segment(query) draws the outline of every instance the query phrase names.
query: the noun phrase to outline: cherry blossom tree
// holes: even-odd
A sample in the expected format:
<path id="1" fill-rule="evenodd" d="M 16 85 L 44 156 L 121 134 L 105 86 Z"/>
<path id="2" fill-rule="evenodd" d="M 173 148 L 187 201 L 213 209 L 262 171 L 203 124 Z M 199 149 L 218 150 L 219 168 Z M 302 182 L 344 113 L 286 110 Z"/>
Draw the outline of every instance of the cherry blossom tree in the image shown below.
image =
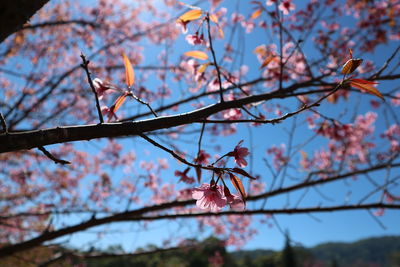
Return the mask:
<path id="1" fill-rule="evenodd" d="M 0 258 L 43 245 L 56 244 L 74 234 L 97 229 L 100 243 L 110 225 L 128 222 L 139 226 L 143 233 L 152 222 L 164 221 L 174 224 L 196 226 L 197 231 L 211 231 L 229 245 L 241 247 L 257 233 L 254 223 L 272 224 L 278 214 L 303 214 L 349 210 L 367 210 L 376 221 L 389 209 L 400 209 L 399 169 L 400 131 L 398 114 L 400 102 L 399 79 L 400 4 L 395 0 L 356 1 L 350 0 L 301 1 L 281 0 L 255 1 L 230 1 L 206 0 L 181 2 L 173 0 L 145 1 L 100 0 L 96 1 L 50 1 L 42 8 L 44 1 L 23 18 L 40 9 L 28 22 L 21 20 L 0 32 L 7 37 L 0 45 L 0 110 L 1 114 L 0 153 Z M 331 203 L 324 194 L 339 181 L 347 181 L 348 191 L 355 193 L 350 202 L 341 194 Z M 184 246 L 186 237 L 174 235 L 164 246 Z M 287 195 L 287 204 L 277 204 L 269 200 Z"/>

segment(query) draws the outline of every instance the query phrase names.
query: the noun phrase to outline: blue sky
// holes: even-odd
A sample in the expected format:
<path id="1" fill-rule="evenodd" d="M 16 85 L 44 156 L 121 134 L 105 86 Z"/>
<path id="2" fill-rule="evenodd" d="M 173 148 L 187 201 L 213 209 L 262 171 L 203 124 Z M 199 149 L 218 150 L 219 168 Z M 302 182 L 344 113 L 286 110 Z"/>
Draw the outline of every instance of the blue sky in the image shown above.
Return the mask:
<path id="1" fill-rule="evenodd" d="M 313 246 L 322 242 L 335 241 L 349 242 L 374 236 L 391 235 L 400 235 L 398 224 L 400 220 L 400 212 L 387 210 L 384 216 L 378 218 L 386 228 L 384 230 L 367 211 L 350 211 L 294 215 L 279 215 L 275 217 L 281 230 L 288 230 L 294 242 L 307 246 Z M 123 247 L 128 251 L 151 244 L 162 245 L 161 240 L 168 239 L 175 240 L 178 234 L 194 237 L 204 238 L 210 235 L 209 231 L 199 234 L 194 226 L 188 226 L 182 227 L 173 223 L 162 221 L 149 224 L 147 230 L 143 231 L 139 224 L 131 223 L 123 223 L 104 227 L 110 231 L 124 229 L 124 234 L 117 233 L 106 236 L 102 240 L 102 247 L 113 244 L 119 244 L 123 239 Z M 242 139 L 246 140 L 244 145 L 249 147 L 254 156 L 261 155 L 266 156 L 265 149 L 272 144 L 287 143 L 287 136 L 283 133 L 282 128 L 289 128 L 292 123 L 291 119 L 278 127 L 267 125 L 252 130 L 251 137 L 248 127 L 241 124 L 238 128 L 238 134 L 228 138 L 210 138 L 223 147 L 221 151 L 228 151 Z M 256 222 L 260 217 L 255 217 L 255 224 L 258 234 L 242 248 L 247 249 L 263 248 L 274 249 L 282 249 L 284 242 L 284 236 L 273 221 L 269 221 L 272 226 Z M 327 196 L 335 200 L 331 205 L 343 203 L 345 199 L 351 200 L 371 189 L 371 185 L 361 179 L 356 181 L 350 180 L 337 182 L 321 189 Z M 370 110 L 369 101 L 375 97 L 368 95 L 358 95 L 353 97 L 347 102 L 341 102 L 337 105 L 324 104 L 319 110 L 328 115 L 337 115 L 338 111 L 343 112 L 352 107 L 351 102 L 360 103 L 358 114 L 363 114 Z M 267 41 L 262 35 L 254 35 L 250 38 L 246 38 L 244 63 L 250 67 L 249 77 L 257 77 L 259 64 L 252 52 L 255 47 Z M 377 66 L 381 65 L 396 45 L 392 44 L 391 46 L 380 46 L 374 55 L 366 55 L 366 58 L 372 60 Z M 128 141 L 127 145 L 134 143 L 138 150 L 152 150 L 150 158 L 169 157 L 164 152 L 156 151 L 150 146 L 140 141 Z M 83 241 L 93 240 L 95 245 L 97 239 L 96 235 L 85 233 L 73 235 L 70 241 L 77 246 Z M 265 166 L 260 158 L 254 158 L 252 164 L 252 173 L 265 174 Z M 283 207 L 287 201 L 286 196 L 270 199 L 267 207 Z M 304 202 L 314 206 L 321 202 L 319 194 L 309 194 Z M 182 51 L 195 50 L 191 46 L 185 43 L 182 36 L 182 41 L 177 43 L 174 51 Z M 158 60 L 147 46 L 145 53 L 147 61 L 150 65 Z M 382 114 L 378 112 L 378 119 L 376 123 L 376 131 L 381 132 L 385 123 Z M 172 177 L 174 169 L 182 169 L 182 165 L 175 165 L 174 160 L 170 160 L 171 169 L 164 175 Z M 309 134 L 306 126 L 296 131 L 296 136 L 300 139 Z M 241 2 L 240 10 L 245 14 L 249 14 L 251 6 Z M 227 6 L 224 2 L 222 5 L 227 7 L 229 14 L 234 8 L 236 1 L 232 1 Z M 354 21 L 349 17 L 344 20 L 348 27 L 353 27 Z M 309 147 L 310 151 L 319 147 L 324 141 L 318 141 L 313 145 Z M 311 55 L 315 52 L 306 45 L 304 50 L 306 55 Z M 385 91 L 385 84 L 390 88 L 391 83 L 384 83 L 379 86 L 380 91 Z M 385 176 L 385 172 L 376 172 L 372 175 Z M 268 173 L 262 177 L 269 185 Z M 293 194 L 289 197 L 293 200 L 299 195 Z M 250 147 L 250 138 L 253 138 L 253 147 Z M 223 42 L 219 41 L 215 46 L 220 47 Z M 298 122 L 305 118 L 301 115 Z M 262 147 L 258 144 L 262 141 Z M 371 200 L 377 200 L 377 196 Z M 294 3 L 299 5 L 298 0 Z M 330 201 L 324 203 L 329 205 Z"/>
<path id="2" fill-rule="evenodd" d="M 292 240 L 306 246 L 312 246 L 323 242 L 334 241 L 352 241 L 373 236 L 390 235 L 400 235 L 400 212 L 388 210 L 379 220 L 385 225 L 386 229 L 382 228 L 367 211 L 354 211 L 323 213 L 308 215 L 279 215 L 275 217 L 281 229 L 289 230 Z M 194 225 L 182 226 L 178 224 L 162 221 L 149 224 L 145 232 L 142 227 L 144 223 L 119 223 L 100 227 L 108 232 L 123 231 L 108 234 L 102 237 L 100 244 L 98 241 L 97 228 L 91 229 L 87 232 L 75 234 L 61 240 L 69 240 L 73 246 L 86 249 L 93 245 L 104 248 L 110 245 L 122 244 L 126 251 L 132 251 L 139 247 L 143 247 L 149 244 L 162 245 L 162 240 L 169 238 L 176 241 L 177 235 L 204 238 L 210 236 L 210 230 L 203 233 L 197 233 Z M 245 140 L 243 145 L 249 148 L 253 156 L 253 160 L 247 170 L 257 174 L 261 174 L 268 187 L 272 182 L 263 162 L 263 157 L 267 157 L 265 150 L 270 146 L 288 142 L 288 137 L 285 133 L 285 129 L 290 129 L 294 119 L 290 119 L 279 125 L 266 125 L 250 129 L 244 125 L 238 125 L 238 134 L 230 137 L 206 137 L 203 144 L 212 146 L 221 145 L 221 153 L 231 150 L 241 139 Z M 137 138 L 122 140 L 125 149 L 134 149 L 139 158 L 134 166 L 138 166 L 140 160 L 154 160 L 165 157 L 169 158 L 170 170 L 163 172 L 163 177 L 169 180 L 175 179 L 174 171 L 183 169 L 183 165 L 178 164 L 165 153 L 155 149 L 150 145 Z M 356 181 L 351 180 L 336 182 L 328 187 L 320 188 L 324 193 L 336 201 L 323 203 L 328 205 L 340 204 L 347 198 L 354 199 L 362 193 L 372 189 L 367 182 L 361 179 Z M 282 249 L 284 242 L 284 237 L 276 225 L 271 221 L 272 227 L 257 222 L 260 217 L 255 217 L 254 227 L 258 230 L 258 234 L 244 246 L 244 249 L 266 248 L 273 249 Z M 260 76 L 259 63 L 252 51 L 256 46 L 267 43 L 267 38 L 260 32 L 244 39 L 244 62 L 250 69 L 247 79 L 254 78 Z M 355 103 L 360 103 L 358 114 L 363 114 L 370 109 L 369 101 L 375 97 L 359 94 L 351 97 L 347 102 L 340 102 L 336 105 L 327 104 L 322 106 L 319 110 L 328 115 L 335 115 L 339 112 L 344 112 L 353 107 Z M 365 55 L 365 57 L 373 61 L 377 66 L 381 65 L 396 45 L 380 46 L 375 55 Z M 184 34 L 174 48 L 175 53 L 170 57 L 175 63 L 183 51 L 194 50 L 191 46 L 184 41 Z M 159 49 L 145 45 L 145 64 L 152 65 L 158 62 L 157 56 Z M 299 128 L 295 134 L 295 142 L 302 143 L 310 133 L 306 126 Z M 268 207 L 283 207 L 287 201 L 286 195 L 268 200 Z M 303 202 L 315 207 L 321 201 L 321 197 L 314 192 L 309 194 Z M 376 131 L 381 133 L 385 124 L 382 113 L 378 112 L 378 119 L 376 123 Z M 251 6 L 245 1 L 240 1 L 239 10 L 245 14 L 250 14 Z M 220 6 L 227 6 L 229 19 L 231 13 L 236 7 L 236 1 L 226 1 Z M 96 154 L 95 147 L 84 142 L 77 145 Z M 325 142 L 318 140 L 307 148 L 311 151 L 320 147 Z M 116 183 L 122 175 L 122 171 L 114 170 L 113 175 Z M 394 84 L 383 83 L 378 87 L 383 92 Z M 305 55 L 313 55 L 314 51 L 306 43 L 305 50 Z M 179 145 L 187 151 L 195 149 L 196 141 L 193 145 Z M 350 17 L 343 21 L 350 27 L 354 27 L 354 22 Z M 79 223 L 79 217 L 71 217 L 68 224 Z M 217 52 L 222 46 L 224 41 L 216 41 Z M 385 171 L 372 173 L 377 176 L 385 176 Z M 305 118 L 302 114 L 296 121 L 300 124 Z M 291 194 L 291 201 L 299 197 L 298 194 Z M 304 1 L 294 1 L 296 5 L 302 5 Z M 103 142 L 89 141 L 98 146 Z M 160 85 L 149 82 L 148 87 Z M 190 5 L 196 1 L 185 1 Z M 186 106 L 179 111 L 190 108 Z M 206 10 L 208 6 L 200 6 Z M 151 155 L 145 152 L 151 150 Z M 293 163 L 299 162 L 294 159 Z"/>

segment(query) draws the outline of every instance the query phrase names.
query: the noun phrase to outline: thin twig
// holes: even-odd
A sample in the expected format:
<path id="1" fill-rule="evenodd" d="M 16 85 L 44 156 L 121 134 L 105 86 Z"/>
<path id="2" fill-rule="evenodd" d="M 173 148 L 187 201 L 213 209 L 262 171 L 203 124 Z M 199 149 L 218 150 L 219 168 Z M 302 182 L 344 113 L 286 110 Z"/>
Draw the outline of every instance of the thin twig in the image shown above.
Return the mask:
<path id="1" fill-rule="evenodd" d="M 276 2 L 276 11 L 277 17 L 279 21 L 279 37 L 280 55 L 280 64 L 279 83 L 279 89 L 281 90 L 283 86 L 283 69 L 284 65 L 283 60 L 283 24 L 282 26 L 283 21 L 283 17 L 280 13 L 279 9 L 278 8 L 278 2 Z"/>
<path id="2" fill-rule="evenodd" d="M 165 147 L 147 136 L 143 134 L 139 134 L 139 136 L 155 146 L 167 152 L 171 155 L 176 159 L 181 162 L 189 166 L 197 168 L 201 168 L 209 170 L 211 170 L 220 169 L 210 166 L 205 166 L 198 164 L 194 164 L 189 162 L 170 149 Z"/>
<path id="3" fill-rule="evenodd" d="M 389 66 L 390 62 L 394 59 L 395 55 L 400 51 L 400 44 L 393 53 L 379 70 L 369 78 L 372 80 L 373 80 L 379 77 L 385 69 Z"/>
<path id="4" fill-rule="evenodd" d="M 197 122 L 208 123 L 260 123 L 269 123 L 273 124 L 278 123 L 288 118 L 298 114 L 313 107 L 318 106 L 325 99 L 336 92 L 343 85 L 340 83 L 331 91 L 312 104 L 307 105 L 303 105 L 301 108 L 296 111 L 288 113 L 280 117 L 273 119 L 269 120 L 255 119 L 249 119 L 227 120 L 200 120 Z"/>
<path id="5" fill-rule="evenodd" d="M 59 159 L 54 156 L 42 146 L 41 146 L 37 148 L 39 149 L 39 150 L 50 159 L 54 161 L 56 164 L 60 164 L 64 165 L 67 164 L 71 164 L 70 162 L 65 160 Z"/>
<path id="6" fill-rule="evenodd" d="M 104 123 L 103 115 L 102 114 L 98 97 L 97 93 L 92 80 L 91 78 L 91 74 L 89 70 L 88 65 L 90 62 L 88 61 L 83 53 L 81 53 L 80 57 L 81 57 L 83 62 L 81 65 L 81 66 L 85 71 L 87 75 L 88 82 L 95 96 L 96 103 L 96 107 L 97 109 L 100 122 L 100 123 Z"/>
<path id="7" fill-rule="evenodd" d="M 218 63 L 217 62 L 215 52 L 213 48 L 212 40 L 211 36 L 210 21 L 209 14 L 207 14 L 206 19 L 208 32 L 208 36 L 209 40 L 210 48 L 213 58 L 215 69 L 216 67 L 218 81 L 219 83 L 220 103 L 224 102 L 223 95 L 223 91 L 221 78 L 221 74 Z"/>
<path id="8" fill-rule="evenodd" d="M 205 127 L 205 123 L 203 123 L 202 126 L 200 135 L 198 143 L 198 150 L 197 157 L 198 159 L 201 149 L 201 145 L 204 132 Z"/>
<path id="9" fill-rule="evenodd" d="M 142 104 L 147 106 L 151 112 L 155 117 L 158 117 L 157 113 L 152 109 L 148 102 L 146 102 L 141 99 L 135 95 L 134 94 L 130 94 L 135 100 Z"/>

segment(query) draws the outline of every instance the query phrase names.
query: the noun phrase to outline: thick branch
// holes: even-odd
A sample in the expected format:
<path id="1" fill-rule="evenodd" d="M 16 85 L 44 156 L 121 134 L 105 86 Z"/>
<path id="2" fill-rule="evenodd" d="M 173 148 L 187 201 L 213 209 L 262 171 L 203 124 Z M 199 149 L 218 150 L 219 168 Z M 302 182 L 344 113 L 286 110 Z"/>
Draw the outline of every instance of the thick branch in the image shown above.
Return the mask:
<path id="1" fill-rule="evenodd" d="M 41 244 L 46 241 L 52 240 L 62 236 L 84 230 L 96 226 L 111 222 L 126 221 L 159 220 L 181 218 L 189 218 L 209 216 L 242 215 L 273 214 L 294 214 L 318 212 L 327 212 L 349 210 L 362 210 L 378 208 L 395 209 L 400 209 L 400 205 L 392 204 L 376 203 L 357 205 L 343 205 L 327 207 L 290 208 L 288 209 L 267 209 L 238 211 L 228 211 L 217 213 L 208 212 L 204 213 L 192 213 L 146 216 L 141 215 L 145 213 L 157 209 L 161 207 L 179 204 L 184 204 L 187 202 L 172 202 L 148 208 L 141 209 L 130 212 L 126 212 L 99 219 L 94 218 L 90 220 L 80 224 L 52 232 L 47 232 L 35 238 L 18 244 L 0 248 L 0 258 L 9 256 L 15 253 L 29 249 Z M 194 201 L 187 201 L 188 204 Z"/>
<path id="2" fill-rule="evenodd" d="M 94 28 L 98 28 L 101 26 L 100 24 L 95 22 L 96 21 L 76 20 L 70 20 L 64 21 L 65 20 L 61 20 L 57 21 L 50 21 L 34 24 L 23 25 L 22 30 L 24 30 L 31 29 L 29 30 L 46 27 L 61 26 L 63 25 L 70 26 L 70 24 L 75 24 L 83 26 L 90 26 Z"/>
<path id="3" fill-rule="evenodd" d="M 36 1 L 28 0 L 15 0 L 11 1 L 1 1 L 0 6 L 0 43 L 2 42 L 10 35 L 22 28 L 22 27 L 34 14 L 46 4 L 50 0 L 34 0 Z"/>
<path id="4" fill-rule="evenodd" d="M 197 121 L 201 121 L 209 116 L 230 108 L 238 108 L 244 105 L 265 100 L 288 97 L 290 93 L 299 88 L 308 86 L 307 83 L 293 85 L 283 90 L 279 90 L 269 93 L 246 97 L 236 100 L 221 103 L 213 104 L 197 110 L 181 114 L 161 117 L 134 122 L 106 123 L 99 125 L 91 125 L 63 126 L 49 129 L 12 133 L 0 134 L 0 153 L 15 151 L 26 149 L 31 149 L 36 147 L 65 142 L 89 140 L 99 138 L 127 136 L 137 135 L 142 133 L 189 124 Z"/>

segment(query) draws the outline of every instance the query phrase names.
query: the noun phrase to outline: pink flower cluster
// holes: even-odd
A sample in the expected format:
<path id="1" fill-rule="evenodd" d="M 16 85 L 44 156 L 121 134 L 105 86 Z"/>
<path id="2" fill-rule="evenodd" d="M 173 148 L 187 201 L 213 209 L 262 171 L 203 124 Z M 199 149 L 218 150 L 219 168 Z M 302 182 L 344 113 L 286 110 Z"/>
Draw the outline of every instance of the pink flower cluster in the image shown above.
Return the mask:
<path id="1" fill-rule="evenodd" d="M 283 154 L 285 154 L 286 146 L 283 144 L 282 143 L 280 147 L 278 147 L 274 145 L 270 148 L 267 150 L 267 154 L 273 155 L 273 157 L 274 167 L 278 170 L 280 169 L 288 163 L 289 159 L 288 157 Z"/>
<path id="2" fill-rule="evenodd" d="M 288 15 L 290 11 L 295 9 L 295 5 L 293 4 L 291 0 L 283 0 L 279 5 L 278 9 L 282 11 L 284 15 Z M 267 0 L 266 3 L 267 6 L 269 6 L 277 3 L 277 0 Z"/>
<path id="3" fill-rule="evenodd" d="M 209 210 L 212 212 L 218 212 L 228 204 L 229 204 L 232 209 L 239 210 L 244 210 L 245 206 L 243 201 L 241 197 L 237 195 L 229 193 L 224 186 L 216 185 L 212 185 L 204 183 L 199 187 L 192 189 L 192 197 L 197 200 L 196 204 L 200 209 Z"/>
<path id="4" fill-rule="evenodd" d="M 201 34 L 200 37 L 197 32 L 195 34 L 191 35 L 187 35 L 185 38 L 188 43 L 192 45 L 198 45 L 205 44 L 204 35 L 205 34 Z"/>

